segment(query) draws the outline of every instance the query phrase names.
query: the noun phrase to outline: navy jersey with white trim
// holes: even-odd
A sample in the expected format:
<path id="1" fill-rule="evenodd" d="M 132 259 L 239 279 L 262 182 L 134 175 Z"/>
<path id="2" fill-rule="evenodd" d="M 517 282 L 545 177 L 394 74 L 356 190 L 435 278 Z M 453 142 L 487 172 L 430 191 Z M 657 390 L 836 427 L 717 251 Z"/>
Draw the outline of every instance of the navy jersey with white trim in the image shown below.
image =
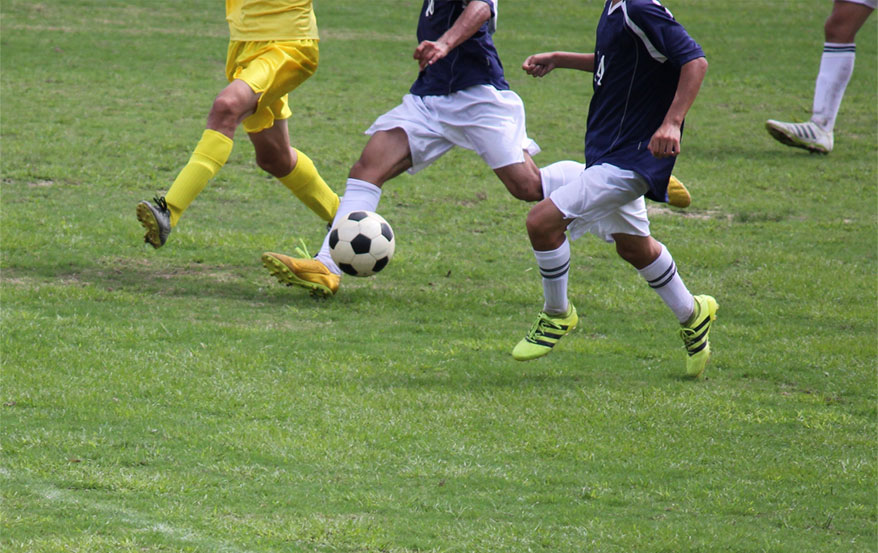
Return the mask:
<path id="1" fill-rule="evenodd" d="M 676 157 L 654 158 L 647 148 L 650 139 L 661 124 L 674 98 L 679 80 L 681 66 L 704 55 L 701 48 L 658 0 L 623 0 L 614 6 L 612 0 L 608 0 L 597 27 L 593 87 L 594 93 L 590 103 L 585 143 L 586 166 L 608 163 L 637 172 L 651 185 L 646 197 L 658 201 L 667 201 L 667 185 Z"/>
<path id="2" fill-rule="evenodd" d="M 445 95 L 476 85 L 491 85 L 500 90 L 508 90 L 509 86 L 504 77 L 503 68 L 492 40 L 493 18 L 487 22 L 472 36 L 458 46 L 445 57 L 421 71 L 410 89 L 411 93 L 418 96 Z M 496 15 L 495 0 L 424 0 L 417 29 L 417 42 L 438 40 L 456 21 L 470 1 L 482 1 L 491 7 L 492 16 Z"/>

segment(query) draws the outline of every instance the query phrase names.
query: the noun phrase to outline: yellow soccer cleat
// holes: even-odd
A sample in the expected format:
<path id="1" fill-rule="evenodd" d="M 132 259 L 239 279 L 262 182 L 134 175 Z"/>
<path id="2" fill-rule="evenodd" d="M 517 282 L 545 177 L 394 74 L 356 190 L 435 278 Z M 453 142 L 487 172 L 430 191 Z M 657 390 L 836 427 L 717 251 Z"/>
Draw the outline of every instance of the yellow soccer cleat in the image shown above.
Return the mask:
<path id="1" fill-rule="evenodd" d="M 522 361 L 534 359 L 548 354 L 560 339 L 575 329 L 578 320 L 578 316 L 574 306 L 570 302 L 567 314 L 560 317 L 541 312 L 526 337 L 517 344 L 513 351 L 513 357 L 517 360 Z"/>
<path id="2" fill-rule="evenodd" d="M 268 252 L 262 255 L 262 263 L 278 281 L 288 286 L 299 286 L 310 290 L 312 295 L 326 297 L 334 295 L 338 290 L 340 283 L 340 276 L 333 273 L 321 262 L 313 258 L 302 259 L 292 258 L 283 254 Z"/>
<path id="3" fill-rule="evenodd" d="M 687 208 L 691 203 L 691 197 L 689 192 L 682 182 L 672 175 L 669 179 L 668 188 L 667 187 L 668 203 L 673 206 L 680 208 Z"/>
<path id="4" fill-rule="evenodd" d="M 696 379 L 702 376 L 710 355 L 709 334 L 712 324 L 716 319 L 716 313 L 719 306 L 713 297 L 705 295 L 693 296 L 696 304 L 695 314 L 690 322 L 684 325 L 680 331 L 680 335 L 684 342 L 688 356 L 686 362 L 686 376 Z"/>

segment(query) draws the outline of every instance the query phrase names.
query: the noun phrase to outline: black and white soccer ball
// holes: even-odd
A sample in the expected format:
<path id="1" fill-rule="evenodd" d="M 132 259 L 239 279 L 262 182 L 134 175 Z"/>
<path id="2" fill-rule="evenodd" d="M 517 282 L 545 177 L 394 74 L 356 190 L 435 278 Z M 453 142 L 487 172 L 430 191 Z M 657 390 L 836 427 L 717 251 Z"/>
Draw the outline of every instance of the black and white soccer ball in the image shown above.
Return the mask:
<path id="1" fill-rule="evenodd" d="M 395 250 L 395 237 L 391 227 L 384 218 L 374 212 L 361 210 L 352 212 L 337 221 L 330 231 L 329 244 L 331 257 L 343 272 L 349 275 L 360 277 L 370 276 L 382 270 L 392 258 Z"/>

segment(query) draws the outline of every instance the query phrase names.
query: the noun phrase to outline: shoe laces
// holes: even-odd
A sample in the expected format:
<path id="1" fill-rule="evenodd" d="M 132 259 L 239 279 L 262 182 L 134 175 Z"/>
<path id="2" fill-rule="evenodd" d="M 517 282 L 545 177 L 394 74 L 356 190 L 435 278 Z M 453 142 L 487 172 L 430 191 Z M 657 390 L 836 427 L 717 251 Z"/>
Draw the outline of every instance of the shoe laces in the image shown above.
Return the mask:
<path id="1" fill-rule="evenodd" d="M 309 259 L 313 257 L 309 252 L 306 244 L 304 240 L 300 238 L 299 242 L 296 246 L 294 251 L 296 256 L 300 258 Z"/>
<path id="2" fill-rule="evenodd" d="M 154 197 L 153 202 L 163 211 L 169 211 L 165 197 L 161 196 L 163 197 Z"/>
<path id="3" fill-rule="evenodd" d="M 678 331 L 680 336 L 684 342 L 684 344 L 688 347 L 693 344 L 697 341 L 697 335 L 696 331 L 688 328 L 682 328 Z"/>
<path id="4" fill-rule="evenodd" d="M 549 329 L 562 330 L 561 326 L 553 321 L 545 312 L 541 312 L 539 318 L 535 321 L 527 335 L 527 339 L 532 341 L 542 337 L 546 334 L 546 330 Z"/>
<path id="5" fill-rule="evenodd" d="M 679 333 L 689 354 L 692 355 L 703 349 L 706 343 L 705 337 L 706 337 L 710 327 L 710 320 L 709 318 L 696 328 L 681 328 Z"/>

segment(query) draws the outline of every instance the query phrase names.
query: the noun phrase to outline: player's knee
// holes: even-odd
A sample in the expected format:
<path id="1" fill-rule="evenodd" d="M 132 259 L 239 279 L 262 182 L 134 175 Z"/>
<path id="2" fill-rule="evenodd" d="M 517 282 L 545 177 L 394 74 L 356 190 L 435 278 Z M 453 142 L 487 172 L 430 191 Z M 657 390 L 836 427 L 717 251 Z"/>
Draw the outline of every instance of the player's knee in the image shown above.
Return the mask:
<path id="1" fill-rule="evenodd" d="M 540 251 L 548 251 L 556 249 L 562 245 L 565 239 L 565 227 L 562 221 L 560 222 L 548 217 L 546 213 L 535 208 L 527 216 L 526 223 L 529 239 L 533 248 Z"/>
<path id="2" fill-rule="evenodd" d="M 240 114 L 239 112 L 240 108 L 235 99 L 229 95 L 220 94 L 214 101 L 208 118 L 210 122 L 217 126 L 227 127 L 231 126 L 232 128 L 236 127 Z"/>
<path id="3" fill-rule="evenodd" d="M 552 219 L 546 216 L 545 212 L 535 206 L 534 208 L 530 210 L 526 218 L 526 226 L 529 237 L 545 236 L 554 233 L 556 225 Z"/>

